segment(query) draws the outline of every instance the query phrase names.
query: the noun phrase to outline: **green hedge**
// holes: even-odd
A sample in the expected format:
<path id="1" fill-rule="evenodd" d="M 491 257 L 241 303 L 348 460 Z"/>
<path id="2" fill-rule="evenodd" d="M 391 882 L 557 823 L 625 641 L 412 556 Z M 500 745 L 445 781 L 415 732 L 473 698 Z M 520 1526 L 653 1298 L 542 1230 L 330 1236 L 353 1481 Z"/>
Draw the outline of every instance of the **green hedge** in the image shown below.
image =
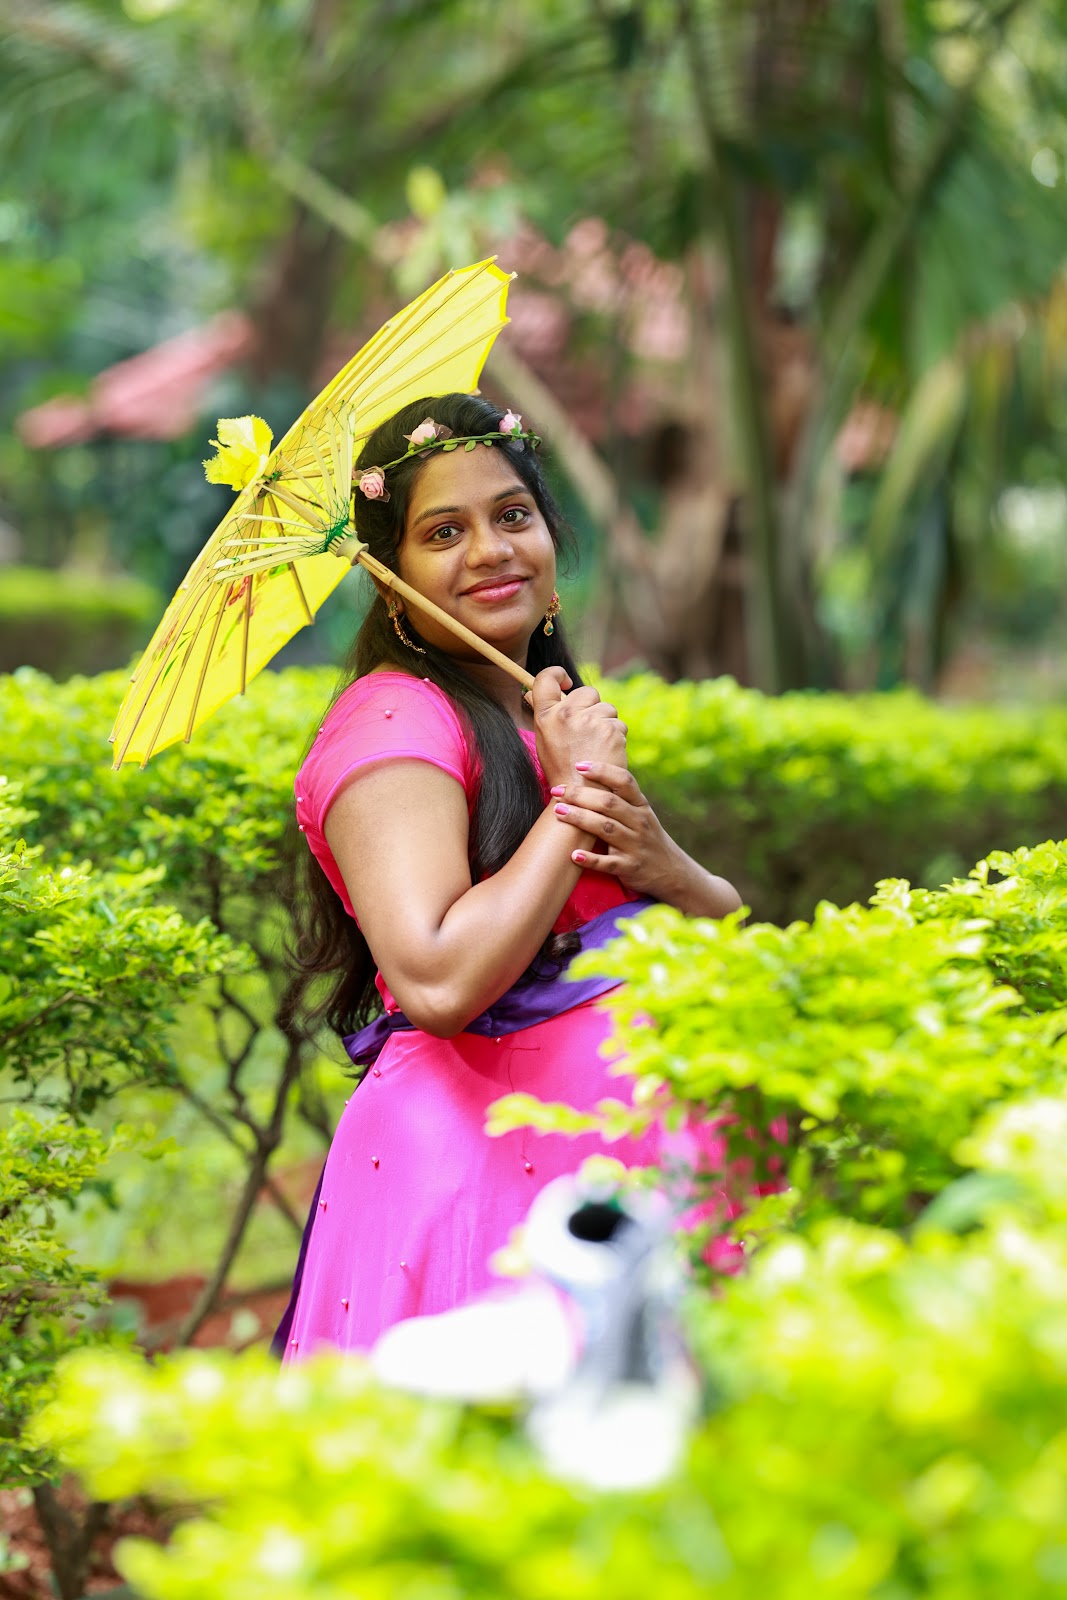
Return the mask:
<path id="1" fill-rule="evenodd" d="M 0 1059 L 6 1093 L 81 1117 L 125 1085 L 170 1082 L 174 1065 L 167 1035 L 178 1006 L 210 979 L 251 969 L 249 956 L 204 918 L 192 925 L 172 906 L 159 901 L 160 869 L 98 872 L 87 860 L 75 865 L 43 861 L 41 846 L 28 846 L 24 837 L 37 819 L 16 786 L 0 778 Z"/>
<path id="2" fill-rule="evenodd" d="M 907 691 L 854 697 L 800 692 L 771 700 L 725 679 L 667 687 L 645 675 L 610 686 L 630 727 L 630 760 L 678 838 L 693 854 L 732 880 L 759 919 L 783 923 L 810 915 L 818 900 L 865 901 L 877 879 L 892 874 L 935 888 L 992 850 L 1031 845 L 1067 832 L 1067 709 L 1055 707 L 940 706 Z"/>
<path id="3" fill-rule="evenodd" d="M 514 1419 L 382 1393 L 351 1360 L 278 1374 L 263 1358 L 190 1355 L 149 1365 L 133 1357 L 79 1351 L 62 1362 L 56 1400 L 27 1442 L 76 1470 L 93 1496 L 147 1492 L 177 1505 L 184 1520 L 166 1548 L 133 1541 L 119 1548 L 119 1565 L 146 1600 L 338 1600 L 379 1595 L 402 1600 L 601 1600 L 601 1596 L 739 1600 L 1033 1600 L 1067 1592 L 1067 1338 L 1067 1189 L 1061 1152 L 1067 1132 L 1067 846 L 1000 852 L 940 892 L 885 880 L 870 907 L 822 905 L 794 924 L 689 921 L 662 907 L 629 924 L 605 958 L 628 984 L 611 1002 L 627 1062 L 608 1127 L 734 1111 L 721 1136 L 751 1176 L 785 1176 L 786 1191 L 752 1204 L 734 1224 L 751 1264 L 709 1292 L 699 1229 L 684 1240 L 696 1263 L 685 1314 L 710 1397 L 684 1470 L 657 1494 L 600 1496 L 547 1479 Z M 940 710 L 903 697 L 857 705 L 803 698 L 767 703 L 724 684 L 668 689 L 639 680 L 618 687 L 644 782 L 684 817 L 712 863 L 730 827 L 778 905 L 801 892 L 781 874 L 836 826 L 838 847 L 821 870 L 861 872 L 871 851 L 874 877 L 899 869 L 907 849 L 947 859 L 979 815 L 1009 815 L 1016 838 L 1058 805 L 1064 784 L 1059 712 L 1024 718 Z M 275 903 L 293 770 L 329 692 L 321 672 L 260 678 L 248 700 L 215 719 L 188 753 L 168 753 L 143 772 L 108 773 L 103 743 L 121 680 L 55 686 L 31 674 L 0 687 L 9 772 L 19 767 L 34 803 L 36 838 L 124 873 L 163 868 L 160 889 L 234 935 L 247 929 L 272 995 L 280 991 Z M 576 1114 L 514 1099 L 496 1108 L 496 1122 L 573 1123 Z M 784 1116 L 791 1136 L 784 1151 L 771 1129 Z"/>
<path id="4" fill-rule="evenodd" d="M 247 697 L 224 708 L 185 746 L 164 752 L 144 769 L 111 770 L 107 735 L 129 679 L 118 672 L 59 684 L 32 670 L 0 678 L 0 772 L 23 781 L 34 812 L 26 833 L 58 865 L 92 861 L 99 870 L 161 874 L 154 893 L 253 952 L 254 971 L 201 986 L 203 1027 L 175 1067 L 175 1088 L 238 1150 L 255 1149 L 272 1162 L 287 1127 L 318 1147 L 327 1143 L 339 1100 L 338 1064 L 347 1066 L 335 1040 L 308 1041 L 278 1024 L 288 976 L 282 954 L 286 854 L 300 839 L 293 826 L 292 777 L 330 696 L 334 675 L 323 670 L 293 669 L 255 679 Z M 759 918 L 810 915 L 820 894 L 867 895 L 874 880 L 891 872 L 920 878 L 938 859 L 947 865 L 970 837 L 984 853 L 995 826 L 1012 843 L 1059 819 L 1067 748 L 1064 713 L 944 709 L 903 694 L 854 702 L 838 697 L 793 696 L 770 701 L 727 682 L 671 686 L 640 677 L 611 686 L 631 726 L 631 749 L 643 782 L 705 861 L 736 879 Z M 1005 1017 L 1005 1046 L 989 1071 L 1007 1076 L 1011 1069 L 1013 1017 Z M 892 913 L 885 908 L 885 959 L 897 959 Z M 851 913 L 842 913 L 838 933 L 844 960 L 852 939 Z M 788 936 L 775 958 L 788 966 L 798 955 Z M 962 979 L 954 1015 L 969 1003 Z M 923 935 L 933 951 L 943 933 Z"/>
<path id="5" fill-rule="evenodd" d="M 763 1223 L 811 1229 L 830 1215 L 902 1228 L 961 1173 L 960 1144 L 990 1107 L 1020 1094 L 1067 1091 L 1067 845 L 1048 842 L 1031 851 L 995 852 L 968 877 L 940 891 L 912 890 L 903 880 L 884 880 L 868 908 L 820 904 L 812 920 L 787 927 L 687 918 L 660 906 L 629 922 L 607 951 L 579 957 L 575 968 L 609 972 L 623 981 L 604 1001 L 613 1019 L 613 1047 L 623 1060 L 619 1100 L 585 1116 L 516 1094 L 496 1103 L 493 1127 L 600 1128 L 611 1136 L 654 1122 L 733 1113 L 722 1134 L 729 1154 L 766 1182 L 777 1176 L 782 1151 L 771 1130 L 784 1121 L 792 1133 L 785 1173 L 788 1194 L 762 1205 Z M 738 1225 L 743 1236 L 755 1225 L 748 1216 Z"/>
<path id="6" fill-rule="evenodd" d="M 170 1083 L 174 1066 L 167 1035 L 178 1005 L 218 976 L 247 969 L 246 956 L 205 920 L 192 926 L 172 907 L 158 903 L 159 872 L 98 872 L 88 862 L 75 866 L 50 863 L 22 835 L 36 818 L 16 786 L 0 779 L 0 1066 L 4 1111 L 0 1126 L 0 1484 L 39 1483 L 55 1466 L 26 1440 L 26 1420 L 50 1388 L 57 1360 L 70 1347 L 111 1337 L 100 1317 L 105 1295 L 94 1274 L 56 1235 L 57 1212 L 97 1179 L 106 1156 L 130 1142 L 124 1131 L 109 1140 L 81 1121 L 103 1099 L 132 1084 Z"/>
<path id="7" fill-rule="evenodd" d="M 379 1391 L 353 1359 L 325 1359 L 279 1374 L 258 1353 L 237 1359 L 196 1355 L 151 1366 L 129 1357 L 77 1353 L 62 1365 L 58 1400 L 41 1418 L 35 1440 L 60 1455 L 95 1495 L 155 1494 L 182 1508 L 187 1518 L 165 1548 L 136 1539 L 118 1547 L 117 1564 L 146 1600 L 367 1600 L 595 1600 L 662 1595 L 674 1600 L 1040 1600 L 1067 1593 L 1067 1193 L 1064 1023 L 1067 1019 L 1067 848 L 1053 845 L 1015 858 L 1004 855 L 940 897 L 887 884 L 871 911 L 824 909 L 812 925 L 787 930 L 688 923 L 660 909 L 629 925 L 610 956 L 635 991 L 614 1006 L 636 1070 L 639 1108 L 676 1121 L 710 1096 L 763 1128 L 783 1109 L 792 1113 L 790 1192 L 741 1225 L 753 1249 L 748 1270 L 707 1294 L 695 1280 L 686 1309 L 691 1339 L 707 1381 L 708 1407 L 681 1472 L 651 1495 L 596 1495 L 547 1478 L 513 1420 Z M 893 1228 L 862 1223 L 870 1193 Z M 1003 992 L 1009 973 L 1032 991 Z"/>
<path id="8" fill-rule="evenodd" d="M 56 570 L 0 564 L 0 672 L 9 672 L 23 666 L 37 667 L 60 677 L 116 667 L 147 640 L 162 609 L 163 599 L 152 587 L 126 575 L 101 575 L 69 569 Z"/>
<path id="9" fill-rule="evenodd" d="M 645 787 L 683 843 L 700 859 L 733 880 L 759 919 L 783 923 L 810 914 L 820 898 L 865 901 L 872 884 L 889 873 L 935 887 L 993 849 L 1031 844 L 1063 832 L 1067 818 L 1067 709 L 941 708 L 907 692 L 856 698 L 802 694 L 769 699 L 725 680 L 668 686 L 649 676 L 606 685 L 629 724 L 631 760 Z M 57 685 L 32 672 L 0 680 L 0 769 L 30 780 L 43 834 L 105 862 L 137 847 L 167 866 L 168 878 L 193 887 L 204 850 L 221 855 L 246 886 L 275 863 L 291 808 L 291 776 L 331 694 L 332 672 L 296 669 L 257 678 L 245 699 L 226 708 L 183 750 L 156 757 L 146 770 L 110 774 L 106 739 L 127 680 L 118 673 Z"/>

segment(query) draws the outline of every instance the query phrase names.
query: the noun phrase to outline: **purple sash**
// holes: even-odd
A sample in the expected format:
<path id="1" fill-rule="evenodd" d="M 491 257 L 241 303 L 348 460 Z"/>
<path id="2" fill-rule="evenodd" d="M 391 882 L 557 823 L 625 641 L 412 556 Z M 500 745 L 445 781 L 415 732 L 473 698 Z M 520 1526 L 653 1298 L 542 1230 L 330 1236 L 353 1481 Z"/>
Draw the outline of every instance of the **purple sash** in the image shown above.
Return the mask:
<path id="1" fill-rule="evenodd" d="M 463 1032 L 488 1037 L 509 1034 L 548 1020 L 616 987 L 619 980 L 604 975 L 571 980 L 564 969 L 558 976 L 528 981 L 505 992 L 491 1007 L 467 1024 Z M 413 1026 L 402 1012 L 381 1015 L 355 1034 L 344 1037 L 342 1041 L 352 1061 L 360 1065 L 371 1065 L 393 1032 L 413 1030 Z M 617 924 L 657 903 L 650 899 L 636 899 L 605 911 L 578 929 L 582 951 L 600 949 L 617 935 Z"/>
<path id="2" fill-rule="evenodd" d="M 513 1033 L 555 1017 L 617 987 L 620 980 L 605 975 L 569 980 L 565 969 L 556 977 L 535 980 L 509 990 L 491 1007 L 470 1022 L 462 1032 L 491 1037 Z M 343 1043 L 353 1063 L 369 1066 L 377 1057 L 393 1032 L 415 1030 L 401 1011 L 379 1017 L 355 1034 L 343 1038 Z M 644 898 L 623 903 L 597 916 L 577 929 L 583 951 L 601 948 L 617 935 L 619 923 L 658 903 L 652 899 Z M 322 1185 L 321 1173 L 302 1236 L 290 1300 L 273 1338 L 270 1351 L 280 1360 L 284 1354 L 300 1289 L 308 1245 Z"/>

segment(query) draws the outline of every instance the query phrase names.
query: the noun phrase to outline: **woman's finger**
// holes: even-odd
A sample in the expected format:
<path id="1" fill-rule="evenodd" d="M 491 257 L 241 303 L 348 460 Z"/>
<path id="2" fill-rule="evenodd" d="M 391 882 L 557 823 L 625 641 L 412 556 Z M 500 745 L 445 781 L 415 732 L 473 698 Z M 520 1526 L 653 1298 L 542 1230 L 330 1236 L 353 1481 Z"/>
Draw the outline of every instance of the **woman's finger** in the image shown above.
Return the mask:
<path id="1" fill-rule="evenodd" d="M 566 702 L 568 713 L 573 715 L 576 710 L 587 710 L 600 709 L 602 705 L 598 691 L 592 685 L 583 685 L 567 694 Z"/>
<path id="2" fill-rule="evenodd" d="M 571 785 L 561 786 L 551 789 L 552 798 L 567 808 L 583 808 L 620 821 L 624 826 L 632 829 L 637 825 L 640 808 L 623 798 L 613 790 L 605 787 Z"/>
<path id="3" fill-rule="evenodd" d="M 552 666 L 544 669 L 536 675 L 532 689 L 526 692 L 532 701 L 535 715 L 540 715 L 561 702 L 565 691 L 570 688 L 572 679 L 561 666 Z"/>
<path id="4" fill-rule="evenodd" d="M 600 854 L 579 849 L 572 852 L 571 858 L 573 862 L 584 869 L 607 875 L 621 876 L 623 871 L 623 858 L 616 854 Z"/>
<path id="5" fill-rule="evenodd" d="M 589 833 L 607 843 L 616 843 L 632 837 L 631 830 L 627 827 L 625 819 L 618 815 L 610 815 L 598 810 L 558 802 L 554 808 L 556 816 L 567 824 Z"/>
<path id="6" fill-rule="evenodd" d="M 633 806 L 643 806 L 648 804 L 633 775 L 627 768 L 609 762 L 583 761 L 576 764 L 576 769 L 581 775 L 581 781 L 598 785 L 613 792 Z"/>

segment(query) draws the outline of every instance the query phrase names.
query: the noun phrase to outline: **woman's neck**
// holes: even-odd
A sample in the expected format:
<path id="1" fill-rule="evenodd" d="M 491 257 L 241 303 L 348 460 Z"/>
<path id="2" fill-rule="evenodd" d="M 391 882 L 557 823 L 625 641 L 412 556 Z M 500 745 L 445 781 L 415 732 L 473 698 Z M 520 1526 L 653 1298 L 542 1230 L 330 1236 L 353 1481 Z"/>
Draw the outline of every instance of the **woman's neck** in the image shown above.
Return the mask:
<path id="1" fill-rule="evenodd" d="M 500 705 L 520 728 L 533 726 L 532 710 L 524 699 L 522 686 L 502 669 L 489 662 L 463 661 L 462 668 L 482 690 Z"/>

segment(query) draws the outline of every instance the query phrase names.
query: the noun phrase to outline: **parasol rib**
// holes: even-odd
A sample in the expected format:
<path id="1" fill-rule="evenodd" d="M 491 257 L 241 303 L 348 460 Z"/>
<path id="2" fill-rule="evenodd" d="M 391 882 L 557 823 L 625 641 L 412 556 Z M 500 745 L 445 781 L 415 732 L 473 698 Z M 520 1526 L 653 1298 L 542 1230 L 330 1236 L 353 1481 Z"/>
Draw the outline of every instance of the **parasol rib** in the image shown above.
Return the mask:
<path id="1" fill-rule="evenodd" d="M 351 402 L 358 406 L 363 397 L 363 389 L 371 377 L 377 382 L 390 382 L 403 367 L 403 362 L 396 369 L 377 370 L 370 374 L 352 389 Z M 435 342 L 441 342 L 457 327 L 462 325 L 466 320 L 466 314 L 461 311 L 446 327 L 435 333 Z M 449 359 L 455 359 L 480 342 L 477 337 L 450 353 Z M 495 330 L 489 334 L 480 336 L 491 339 L 495 336 Z M 388 394 L 380 399 L 379 403 L 383 405 L 388 398 Z M 365 439 L 366 431 L 358 436 Z M 411 382 L 419 381 L 417 376 Z M 435 365 L 441 360 L 439 356 Z"/>
<path id="2" fill-rule="evenodd" d="M 324 531 L 324 525 L 318 520 L 312 522 L 305 518 L 298 520 L 291 518 L 283 518 L 276 512 L 270 515 L 253 513 L 249 512 L 244 514 L 240 520 L 243 524 L 247 521 L 273 523 L 280 528 L 285 527 L 310 529 L 315 532 Z M 219 540 L 218 548 L 231 548 L 248 544 L 255 545 L 263 541 L 259 535 L 244 536 L 239 533 L 233 538 Z"/>
<path id="3" fill-rule="evenodd" d="M 405 392 L 412 386 L 434 372 L 437 362 L 412 377 L 408 377 L 405 382 L 393 390 L 380 397 L 378 405 L 385 406 L 391 403 L 397 395 Z M 483 333 L 452 353 L 452 359 L 456 359 L 470 350 L 491 341 L 490 336 Z M 356 434 L 356 438 L 365 439 L 372 428 L 365 433 Z"/>
<path id="4" fill-rule="evenodd" d="M 196 688 L 194 692 L 183 741 L 188 745 L 194 730 L 196 713 L 217 637 L 226 608 L 226 592 L 220 588 L 219 594 L 220 598 L 210 636 L 203 660 Z"/>
<path id="5" fill-rule="evenodd" d="M 446 293 L 423 308 L 421 316 L 410 316 L 419 309 L 419 300 L 401 312 L 383 326 L 378 336 L 365 347 L 347 368 L 342 371 L 324 393 L 323 400 L 332 400 L 339 394 L 349 401 L 353 389 L 363 377 L 373 362 L 391 358 L 400 342 L 418 331 L 457 295 L 493 266 L 496 258 L 490 256 L 464 277 L 454 268 L 447 276 L 458 280 Z M 420 300 L 432 295 L 435 285 Z M 383 337 L 388 333 L 392 336 L 390 341 Z"/>
<path id="6" fill-rule="evenodd" d="M 321 487 L 317 490 L 314 484 L 297 465 L 299 458 L 299 448 L 291 455 L 285 455 L 280 445 L 274 456 L 277 471 L 283 469 L 301 484 L 312 504 L 317 504 L 316 495 L 322 492 Z M 277 489 L 278 484 L 265 485 L 261 492 L 265 494 Z"/>
<path id="7" fill-rule="evenodd" d="M 268 510 L 273 512 L 280 534 L 282 530 L 282 525 L 277 506 L 273 502 L 269 488 L 264 494 L 262 504 Z"/>
<path id="8" fill-rule="evenodd" d="M 315 512 L 309 510 L 305 503 L 277 483 L 272 486 L 272 493 L 275 497 L 301 517 L 309 527 L 318 528 L 321 524 L 321 515 L 326 508 L 315 505 Z M 320 513 L 317 521 L 314 512 Z M 347 505 L 347 497 L 342 503 Z"/>
<path id="9" fill-rule="evenodd" d="M 344 454 L 339 420 L 335 417 L 330 420 L 327 430 L 329 450 L 333 472 L 332 483 L 338 487 L 345 482 L 349 487 L 349 494 L 351 483 L 351 468 L 345 475 L 344 466 Z"/>
<path id="10" fill-rule="evenodd" d="M 180 665 L 175 672 L 172 684 L 148 743 L 150 751 L 158 739 L 169 712 L 197 638 L 195 629 L 191 634 Z M 142 769 L 147 765 L 148 755 L 141 763 Z M 179 653 L 175 649 L 171 656 L 175 656 Z M 211 597 L 209 593 L 208 598 L 209 603 Z"/>
<path id="11" fill-rule="evenodd" d="M 302 555 L 321 554 L 326 553 L 325 530 L 317 530 L 316 532 L 285 534 L 254 539 L 245 538 L 222 541 L 218 548 L 224 552 L 243 552 L 246 557 L 254 559 L 264 551 L 269 556 L 271 552 Z M 215 574 L 226 569 L 241 559 L 240 553 L 226 556 L 211 565 Z"/>
<path id="12" fill-rule="evenodd" d="M 276 511 L 272 517 L 266 517 L 253 510 L 246 510 L 241 522 L 273 522 L 276 528 L 305 528 L 304 538 L 308 538 L 313 533 L 325 533 L 327 527 L 321 522 L 306 522 L 303 517 L 300 522 L 294 517 L 279 517 Z M 239 546 L 264 544 L 265 540 L 259 533 L 249 534 L 238 533 L 231 539 L 219 539 L 218 550 L 235 550 Z M 294 539 L 294 534 L 278 533 L 278 539 Z"/>
<path id="13" fill-rule="evenodd" d="M 312 433 L 307 442 L 309 447 L 314 455 L 321 479 L 324 486 L 329 482 L 328 470 L 320 452 L 317 441 Z"/>
<path id="14" fill-rule="evenodd" d="M 130 731 L 118 751 L 115 767 L 121 766 L 143 715 L 176 650 L 176 646 L 170 646 L 159 661 L 155 675 L 137 710 L 133 715 Z M 201 590 L 193 590 L 191 596 L 177 613 L 172 626 L 172 637 L 176 638 L 188 622 L 204 593 L 210 594 L 214 586 L 208 581 Z M 122 720 L 123 704 L 112 735 L 112 743 L 117 736 L 118 724 Z M 135 678 L 139 676 L 139 668 Z"/>
<path id="15" fill-rule="evenodd" d="M 315 621 L 315 614 L 310 607 L 298 572 L 294 563 L 290 561 L 287 566 L 294 582 L 308 625 Z"/>
<path id="16" fill-rule="evenodd" d="M 249 633 L 252 611 L 252 596 L 255 579 L 251 573 L 242 580 L 246 586 L 244 596 L 241 668 L 240 687 L 239 694 L 245 695 L 247 687 L 247 671 L 249 640 Z"/>

